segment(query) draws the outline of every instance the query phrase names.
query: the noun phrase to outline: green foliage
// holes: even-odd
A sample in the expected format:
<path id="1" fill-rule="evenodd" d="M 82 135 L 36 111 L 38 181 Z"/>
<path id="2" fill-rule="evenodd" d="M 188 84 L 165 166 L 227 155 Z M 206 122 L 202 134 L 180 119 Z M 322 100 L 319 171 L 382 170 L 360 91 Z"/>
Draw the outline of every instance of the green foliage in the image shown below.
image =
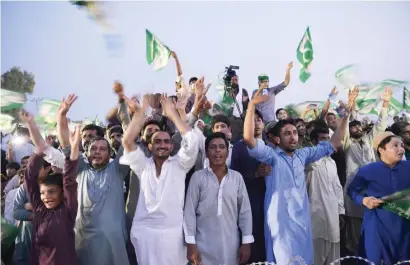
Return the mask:
<path id="1" fill-rule="evenodd" d="M 296 118 L 300 117 L 300 115 L 296 109 L 295 106 L 295 104 L 288 104 L 290 105 L 286 105 L 284 108 L 288 114 L 288 117 L 292 118 Z"/>
<path id="2" fill-rule="evenodd" d="M 13 67 L 8 71 L 2 74 L 1 77 L 1 88 L 17 92 L 24 93 L 32 94 L 34 89 L 35 83 L 35 79 L 34 74 L 31 73 L 26 71 L 21 71 L 19 67 Z"/>

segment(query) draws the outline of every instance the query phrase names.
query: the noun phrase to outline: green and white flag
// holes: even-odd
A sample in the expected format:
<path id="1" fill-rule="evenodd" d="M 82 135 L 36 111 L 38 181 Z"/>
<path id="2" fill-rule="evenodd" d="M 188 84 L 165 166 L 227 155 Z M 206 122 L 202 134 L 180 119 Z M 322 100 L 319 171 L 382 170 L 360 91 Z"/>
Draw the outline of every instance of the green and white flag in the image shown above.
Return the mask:
<path id="1" fill-rule="evenodd" d="M 408 189 L 403 191 L 394 193 L 394 194 L 380 198 L 385 202 L 383 205 L 383 209 L 393 212 L 404 218 L 410 220 L 410 189 Z"/>
<path id="2" fill-rule="evenodd" d="M 154 35 L 150 32 L 151 31 L 146 30 L 146 55 L 147 61 L 149 65 L 153 65 L 154 70 L 158 71 L 165 67 L 168 63 L 171 55 L 171 53 L 170 49 L 166 46 Z"/>
<path id="3" fill-rule="evenodd" d="M 310 71 L 311 65 L 313 58 L 313 50 L 312 41 L 310 33 L 309 27 L 308 27 L 302 39 L 301 40 L 297 49 L 297 58 L 300 63 L 301 63 L 302 67 L 300 73 L 300 79 L 304 84 L 311 75 Z"/>
<path id="4" fill-rule="evenodd" d="M 47 123 L 51 123 L 51 124 L 57 121 L 57 113 L 59 106 L 61 103 L 60 101 L 49 99 L 43 99 L 40 104 L 39 109 L 39 115 L 45 119 L 43 120 Z"/>
<path id="5" fill-rule="evenodd" d="M 344 86 L 345 89 L 351 89 L 357 85 L 359 84 L 357 69 L 356 65 L 352 64 L 350 64 L 336 71 L 335 76 L 337 81 Z"/>
<path id="6" fill-rule="evenodd" d="M 15 126 L 14 127 L 13 121 L 15 119 L 11 116 L 6 114 L 0 113 L 0 131 L 4 133 L 8 133 L 12 132 Z"/>
<path id="7" fill-rule="evenodd" d="M 405 87 L 404 86 L 403 93 L 403 110 L 410 111 L 410 91 Z"/>
<path id="8" fill-rule="evenodd" d="M 21 109 L 23 106 L 27 99 L 25 93 L 21 93 L 8 90 L 5 89 L 1 89 L 1 111 L 3 112 L 15 109 Z"/>

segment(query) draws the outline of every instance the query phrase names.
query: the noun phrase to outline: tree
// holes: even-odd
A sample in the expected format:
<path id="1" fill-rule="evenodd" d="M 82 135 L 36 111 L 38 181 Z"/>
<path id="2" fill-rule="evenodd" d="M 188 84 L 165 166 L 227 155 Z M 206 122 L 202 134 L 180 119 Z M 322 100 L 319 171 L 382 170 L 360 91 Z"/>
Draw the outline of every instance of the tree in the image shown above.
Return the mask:
<path id="1" fill-rule="evenodd" d="M 17 92 L 24 93 L 32 94 L 34 89 L 35 83 L 35 78 L 34 74 L 31 73 L 26 71 L 21 71 L 19 67 L 13 67 L 8 71 L 2 74 L 1 79 L 1 88 Z"/>
<path id="2" fill-rule="evenodd" d="M 295 104 L 289 104 L 284 107 L 284 108 L 286 111 L 288 115 L 288 117 L 292 118 L 296 118 L 300 117 L 300 114 L 298 112 L 295 107 Z"/>

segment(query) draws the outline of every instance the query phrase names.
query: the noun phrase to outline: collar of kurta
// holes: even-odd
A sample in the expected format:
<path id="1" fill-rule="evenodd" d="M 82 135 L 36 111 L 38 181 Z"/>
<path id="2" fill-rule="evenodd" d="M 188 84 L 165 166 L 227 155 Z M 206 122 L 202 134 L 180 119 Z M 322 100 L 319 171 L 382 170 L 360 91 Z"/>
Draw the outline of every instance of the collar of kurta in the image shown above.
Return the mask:
<path id="1" fill-rule="evenodd" d="M 215 175 L 211 167 L 209 166 L 205 169 L 209 170 L 207 171 Z M 226 166 L 225 165 L 227 173 L 225 176 L 225 177 L 229 175 L 229 173 L 230 169 Z"/>

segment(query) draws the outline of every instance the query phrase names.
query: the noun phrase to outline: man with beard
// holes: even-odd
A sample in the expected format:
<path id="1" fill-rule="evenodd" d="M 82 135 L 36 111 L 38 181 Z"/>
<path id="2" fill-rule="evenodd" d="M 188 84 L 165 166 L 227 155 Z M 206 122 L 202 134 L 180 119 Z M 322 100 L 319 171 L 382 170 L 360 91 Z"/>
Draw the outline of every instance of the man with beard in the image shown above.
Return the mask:
<path id="1" fill-rule="evenodd" d="M 148 146 L 152 154 L 152 158 L 147 158 L 134 141 L 142 128 L 144 114 L 141 108 L 129 99 L 125 98 L 134 113 L 132 120 L 124 135 L 123 142 L 125 153 L 121 159 L 121 163 L 129 165 L 135 174 L 139 177 L 141 185 L 138 203 L 131 230 L 131 240 L 134 246 L 139 265 L 164 264 L 187 264 L 186 249 L 183 240 L 183 216 L 185 181 L 186 174 L 195 163 L 198 152 L 198 137 L 180 117 L 171 100 L 163 95 L 160 101 L 165 114 L 176 126 L 183 138 L 181 148 L 176 156 L 170 156 L 173 146 L 169 132 L 161 131 L 154 133 Z"/>
<path id="2" fill-rule="evenodd" d="M 107 130 L 107 137 L 109 140 L 109 142 L 114 152 L 113 157 L 114 159 L 118 152 L 122 142 L 123 132 L 123 131 L 122 127 L 118 125 L 114 125 Z"/>
<path id="3" fill-rule="evenodd" d="M 405 152 L 405 156 L 406 160 L 410 160 L 410 123 L 403 121 L 399 121 L 401 122 L 394 123 L 391 127 L 391 131 L 396 135 L 401 137 L 403 141 L 404 145 Z"/>
<path id="4" fill-rule="evenodd" d="M 188 245 L 187 250 L 187 258 L 195 264 L 210 265 L 220 264 L 231 265 L 243 264 L 249 260 L 251 249 L 249 244 L 253 242 L 252 231 L 252 214 L 248 196 L 243 178 L 238 172 L 228 169 L 226 165 L 226 161 L 228 154 L 228 143 L 224 133 L 215 133 L 207 137 L 205 144 L 206 153 L 210 163 L 210 167 L 196 172 L 192 177 L 187 193 L 184 214 L 184 228 L 185 240 Z M 240 236 L 239 229 L 242 235 L 242 243 L 240 246 Z"/>
<path id="5" fill-rule="evenodd" d="M 77 258 L 77 264 L 82 265 L 96 264 L 103 265 L 121 264 L 129 265 L 126 249 L 126 245 L 127 239 L 125 221 L 125 210 L 123 188 L 124 179 L 129 171 L 129 167 L 118 164 L 124 148 L 120 147 L 116 158 L 110 161 L 112 150 L 108 141 L 105 138 L 97 137 L 91 140 L 86 153 L 88 161 L 88 163 L 80 159 L 77 179 L 78 187 L 78 212 L 75 225 L 75 235 Z M 63 100 L 58 110 L 57 128 L 59 140 L 65 154 L 70 152 L 68 121 L 66 115 L 70 108 L 77 98 L 75 95 L 71 95 L 65 100 Z"/>
<path id="6" fill-rule="evenodd" d="M 303 119 L 298 118 L 298 119 L 295 120 L 295 125 L 298 132 L 298 149 L 301 148 L 313 146 L 310 140 L 308 135 L 306 133 L 306 128 L 305 123 Z"/>
<path id="7" fill-rule="evenodd" d="M 373 141 L 375 136 L 380 133 L 385 131 L 387 127 L 388 117 L 388 109 L 392 94 L 392 88 L 385 88 L 384 92 L 381 97 L 383 104 L 378 120 L 370 133 L 364 134 L 362 126 L 360 122 L 356 120 L 350 122 L 347 129 L 347 124 L 341 128 L 347 132 L 343 140 L 343 149 L 346 155 L 346 164 L 347 168 L 346 173 L 346 182 L 344 188 L 345 207 L 346 235 L 346 248 L 353 253 L 357 250 L 360 234 L 364 211 L 364 207 L 356 204 L 346 195 L 347 188 L 352 181 L 359 168 L 369 163 L 376 161 L 375 152 L 373 148 Z"/>
<path id="8" fill-rule="evenodd" d="M 299 256 L 308 264 L 314 264 L 313 245 L 310 214 L 305 178 L 305 166 L 331 154 L 341 145 L 342 133 L 340 128 L 334 133 L 330 141 L 322 142 L 316 146 L 297 149 L 298 139 L 297 130 L 292 120 L 279 120 L 272 131 L 277 147 L 274 149 L 265 145 L 261 139 L 256 139 L 254 135 L 255 127 L 254 110 L 256 105 L 264 101 L 264 97 L 256 94 L 249 104 L 244 126 L 244 140 L 248 146 L 249 154 L 261 162 L 272 166 L 271 174 L 266 178 L 265 211 L 265 241 L 267 261 L 279 264 L 289 264 L 292 258 Z M 342 122 L 347 123 L 346 118 Z"/>
<path id="9" fill-rule="evenodd" d="M 264 234 L 264 200 L 266 188 L 265 181 L 265 177 L 269 175 L 271 171 L 271 166 L 267 164 L 263 164 L 249 155 L 246 142 L 242 140 L 234 144 L 232 150 L 231 169 L 239 172 L 242 176 L 244 180 L 249 197 L 252 211 L 252 225 L 253 223 L 252 233 L 254 237 L 254 242 L 251 246 L 252 249 L 249 263 L 264 261 L 266 258 Z M 257 110 L 255 110 L 255 127 L 254 134 L 256 139 L 262 139 L 262 134 L 264 127 L 264 122 L 261 113 Z"/>

